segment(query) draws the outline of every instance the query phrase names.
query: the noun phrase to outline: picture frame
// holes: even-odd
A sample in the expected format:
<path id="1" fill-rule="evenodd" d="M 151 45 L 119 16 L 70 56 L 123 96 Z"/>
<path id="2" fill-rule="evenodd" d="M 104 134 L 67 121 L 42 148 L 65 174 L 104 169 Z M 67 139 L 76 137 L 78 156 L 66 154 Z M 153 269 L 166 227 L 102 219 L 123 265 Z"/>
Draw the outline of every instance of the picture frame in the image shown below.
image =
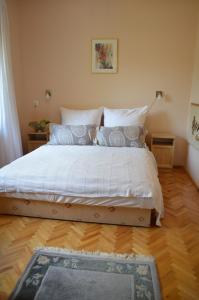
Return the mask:
<path id="1" fill-rule="evenodd" d="M 93 39 L 92 42 L 92 73 L 117 73 L 118 66 L 117 65 L 117 59 L 118 51 L 117 46 L 118 48 L 118 43 L 117 39 Z"/>
<path id="2" fill-rule="evenodd" d="M 188 135 L 188 139 L 190 144 L 194 146 L 195 148 L 199 150 L 199 103 L 191 103 L 189 117 Z"/>

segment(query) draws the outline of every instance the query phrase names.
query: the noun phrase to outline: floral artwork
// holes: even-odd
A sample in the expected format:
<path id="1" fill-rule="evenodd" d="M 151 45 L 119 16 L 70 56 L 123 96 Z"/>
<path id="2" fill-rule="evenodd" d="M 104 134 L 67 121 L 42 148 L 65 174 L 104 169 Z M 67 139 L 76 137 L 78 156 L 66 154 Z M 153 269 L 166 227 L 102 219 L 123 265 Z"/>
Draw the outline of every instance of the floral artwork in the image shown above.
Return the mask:
<path id="1" fill-rule="evenodd" d="M 189 133 L 188 131 L 189 137 L 189 141 L 195 148 L 199 150 L 199 103 L 191 103 L 190 114 L 189 119 L 190 117 L 189 124 Z"/>
<path id="2" fill-rule="evenodd" d="M 113 69 L 113 48 L 111 43 L 96 43 L 95 46 L 96 64 L 97 68 L 102 69 Z"/>
<path id="3" fill-rule="evenodd" d="M 117 71 L 117 40 L 92 40 L 92 72 L 97 73 L 116 73 Z"/>

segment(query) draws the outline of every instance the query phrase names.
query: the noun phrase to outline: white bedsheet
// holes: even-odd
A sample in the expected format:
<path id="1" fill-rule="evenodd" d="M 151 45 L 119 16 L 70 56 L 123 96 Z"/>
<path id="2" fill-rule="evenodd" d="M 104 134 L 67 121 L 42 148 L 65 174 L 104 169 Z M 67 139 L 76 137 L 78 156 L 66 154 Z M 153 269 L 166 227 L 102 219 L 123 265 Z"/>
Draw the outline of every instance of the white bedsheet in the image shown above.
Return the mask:
<path id="1" fill-rule="evenodd" d="M 163 203 L 161 190 L 158 178 L 156 165 L 152 154 L 146 149 L 142 148 L 129 148 L 125 147 L 119 148 L 92 146 L 59 146 L 45 145 L 30 153 L 18 159 L 0 170 L 0 193 L 15 195 L 23 193 L 25 195 L 35 193 L 42 195 L 51 195 L 56 201 L 63 202 L 59 199 L 72 199 L 71 197 L 78 199 L 84 197 L 88 199 L 95 198 L 110 198 L 115 197 L 120 200 L 121 206 L 125 206 L 125 202 L 132 201 L 132 206 L 151 209 L 155 208 L 158 213 L 157 225 L 159 223 L 159 219 L 163 212 Z M 92 205 L 92 201 L 88 201 L 90 205 Z M 136 197 L 138 201 L 134 201 Z M 123 200 L 128 198 L 128 201 Z"/>

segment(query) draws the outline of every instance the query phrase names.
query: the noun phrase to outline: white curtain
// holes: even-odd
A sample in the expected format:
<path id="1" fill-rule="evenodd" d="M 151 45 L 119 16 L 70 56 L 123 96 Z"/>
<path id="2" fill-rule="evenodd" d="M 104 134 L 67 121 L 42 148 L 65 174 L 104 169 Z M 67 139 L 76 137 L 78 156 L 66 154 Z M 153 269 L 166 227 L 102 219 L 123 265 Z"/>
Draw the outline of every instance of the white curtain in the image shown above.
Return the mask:
<path id="1" fill-rule="evenodd" d="M 4 166 L 22 155 L 22 148 L 18 117 L 17 111 L 13 79 L 11 61 L 11 59 L 9 33 L 8 14 L 7 16 L 6 0 L 0 0 L 0 167 Z"/>

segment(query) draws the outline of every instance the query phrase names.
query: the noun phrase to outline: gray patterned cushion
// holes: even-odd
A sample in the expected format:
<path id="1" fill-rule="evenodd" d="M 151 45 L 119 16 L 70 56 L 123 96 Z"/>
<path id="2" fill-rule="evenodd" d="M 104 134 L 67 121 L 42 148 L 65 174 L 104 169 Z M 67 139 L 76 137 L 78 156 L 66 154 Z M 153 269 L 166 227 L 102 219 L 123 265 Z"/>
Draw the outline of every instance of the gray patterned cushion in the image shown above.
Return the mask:
<path id="1" fill-rule="evenodd" d="M 50 129 L 50 141 L 47 143 L 50 145 L 92 145 L 94 140 L 96 136 L 96 126 L 92 125 L 63 125 L 55 124 L 51 123 L 49 127 Z"/>
<path id="2" fill-rule="evenodd" d="M 97 132 L 97 142 L 100 146 L 117 147 L 134 147 L 141 148 L 145 147 L 145 139 L 147 131 L 146 130 L 143 126 L 138 126 L 134 125 L 136 126 L 131 126 L 111 127 L 100 127 L 100 128 Z"/>

